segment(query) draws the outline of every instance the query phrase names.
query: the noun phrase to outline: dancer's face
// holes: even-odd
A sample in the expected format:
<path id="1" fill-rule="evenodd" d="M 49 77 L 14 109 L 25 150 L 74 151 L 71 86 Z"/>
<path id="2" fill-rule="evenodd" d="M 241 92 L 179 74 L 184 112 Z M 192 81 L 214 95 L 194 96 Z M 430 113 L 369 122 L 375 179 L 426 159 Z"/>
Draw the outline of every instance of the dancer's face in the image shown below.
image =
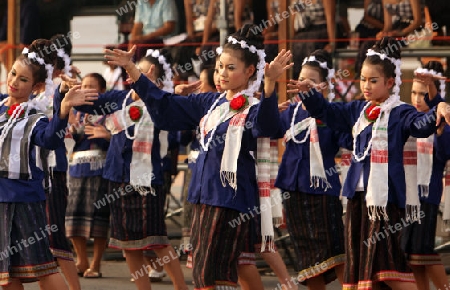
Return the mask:
<path id="1" fill-rule="evenodd" d="M 414 81 L 412 86 L 411 93 L 411 102 L 414 107 L 420 112 L 426 112 L 430 109 L 427 105 L 424 100 L 425 96 L 428 91 L 426 86 L 422 82 L 416 81 Z"/>
<path id="2" fill-rule="evenodd" d="M 311 81 L 316 84 L 320 84 L 322 81 L 319 70 L 317 68 L 309 66 L 310 65 L 304 65 L 301 70 L 298 81 L 302 81 L 307 80 Z M 322 88 L 320 85 L 320 90 L 318 91 L 322 93 Z"/>
<path id="3" fill-rule="evenodd" d="M 379 65 L 375 65 L 364 63 L 361 71 L 360 84 L 360 88 L 363 93 L 366 100 L 370 101 L 376 104 L 382 103 L 389 98 L 390 92 L 394 84 L 394 78 L 386 78 L 383 73 L 382 69 Z"/>
<path id="4" fill-rule="evenodd" d="M 241 51 L 231 50 L 224 50 L 220 57 L 219 63 L 219 67 L 220 83 L 222 90 L 228 90 L 236 93 L 243 90 L 247 88 L 249 80 L 255 71 L 255 67 L 253 65 L 247 66 L 241 59 Z"/>
<path id="5" fill-rule="evenodd" d="M 104 91 L 102 90 L 98 81 L 96 78 L 88 76 L 88 77 L 83 78 L 82 84 L 81 85 L 81 89 L 94 89 L 99 93 L 103 93 Z"/>
<path id="6" fill-rule="evenodd" d="M 31 68 L 19 61 L 16 61 L 13 66 L 7 77 L 7 84 L 8 88 L 7 91 L 9 96 L 14 99 L 14 103 L 19 102 L 17 103 L 28 101 L 28 99 L 33 90 L 35 89 L 34 80 Z"/>
<path id="7" fill-rule="evenodd" d="M 219 92 L 223 92 L 222 87 L 221 89 L 220 78 L 219 69 L 220 65 L 220 61 L 218 60 L 217 60 L 215 65 L 214 78 L 215 87 L 218 93 Z"/>

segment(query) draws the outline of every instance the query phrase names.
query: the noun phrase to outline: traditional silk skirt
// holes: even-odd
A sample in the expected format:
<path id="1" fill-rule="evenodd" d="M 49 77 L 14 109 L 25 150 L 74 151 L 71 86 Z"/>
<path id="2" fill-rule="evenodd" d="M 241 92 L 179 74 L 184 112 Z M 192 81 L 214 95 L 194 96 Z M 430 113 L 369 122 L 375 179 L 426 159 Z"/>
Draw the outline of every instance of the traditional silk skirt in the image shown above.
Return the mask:
<path id="1" fill-rule="evenodd" d="M 65 218 L 68 199 L 67 176 L 66 172 L 54 171 L 51 177 L 51 192 L 46 191 L 46 212 L 49 225 L 56 225 L 59 230 L 50 235 L 49 238 L 50 248 L 54 257 L 69 260 L 73 260 L 73 254 L 66 236 L 65 223 Z"/>
<path id="2" fill-rule="evenodd" d="M 238 277 L 237 272 L 238 258 L 243 249 L 245 239 L 248 234 L 249 225 L 248 220 L 243 220 L 241 216 L 240 212 L 231 209 L 200 204 L 193 205 L 193 217 L 191 241 L 193 246 L 192 256 L 193 260 L 193 278 L 196 289 L 207 289 L 226 290 L 237 289 L 237 283 Z M 232 223 L 238 221 L 240 223 Z"/>
<path id="3" fill-rule="evenodd" d="M 166 198 L 166 194 L 162 191 L 162 186 L 157 185 L 153 186 L 156 195 L 149 193 L 145 196 L 140 195 L 130 184 L 123 184 L 109 181 L 108 200 L 110 202 L 111 216 L 111 235 L 109 247 L 127 250 L 147 250 L 163 248 L 170 244 L 167 235 L 167 231 L 165 221 L 164 207 Z"/>
<path id="4" fill-rule="evenodd" d="M 377 282 L 382 287 L 386 285 L 382 281 L 391 281 L 414 282 L 415 280 L 401 248 L 401 236 L 402 230 L 410 225 L 405 219 L 405 210 L 398 208 L 394 203 L 388 203 L 386 209 L 389 221 L 383 219 L 374 221 L 369 220 L 368 211 L 365 200 L 365 192 L 356 192 L 354 197 L 348 200 L 346 218 L 346 259 L 343 289 L 358 289 L 371 290 Z"/>
<path id="5" fill-rule="evenodd" d="M 435 247 L 435 241 L 437 221 L 439 206 L 437 205 L 425 202 L 421 202 L 421 216 L 423 216 L 421 223 L 415 222 L 404 229 L 402 239 L 402 248 L 406 255 L 409 263 L 414 266 L 435 265 L 443 264 L 439 255 L 434 249 Z"/>
<path id="6" fill-rule="evenodd" d="M 106 198 L 108 181 L 99 176 L 94 176 L 90 177 L 77 178 L 71 177 L 69 180 L 69 189 L 68 204 L 65 222 L 67 237 L 83 237 L 87 239 L 92 238 L 107 238 L 108 231 L 110 220 L 110 207 Z"/>
<path id="7" fill-rule="evenodd" d="M 297 278 L 300 282 L 305 283 L 309 279 L 323 274 L 325 283 L 329 283 L 336 279 L 335 267 L 344 263 L 345 259 L 344 227 L 342 218 L 343 214 L 342 204 L 337 196 L 309 194 L 301 192 L 290 192 L 290 198 L 283 201 L 286 215 L 286 221 L 287 227 L 297 258 L 298 263 L 296 265 L 299 270 Z"/>
<path id="8" fill-rule="evenodd" d="M 45 201 L 40 202 L 24 203 L 0 203 L 0 211 L 2 214 L 0 221 L 0 286 L 4 286 L 10 283 L 12 278 L 20 279 L 22 283 L 37 281 L 39 278 L 53 274 L 58 273 L 57 265 L 50 250 L 48 237 L 60 230 L 57 225 L 51 225 L 47 224 L 45 210 Z"/>

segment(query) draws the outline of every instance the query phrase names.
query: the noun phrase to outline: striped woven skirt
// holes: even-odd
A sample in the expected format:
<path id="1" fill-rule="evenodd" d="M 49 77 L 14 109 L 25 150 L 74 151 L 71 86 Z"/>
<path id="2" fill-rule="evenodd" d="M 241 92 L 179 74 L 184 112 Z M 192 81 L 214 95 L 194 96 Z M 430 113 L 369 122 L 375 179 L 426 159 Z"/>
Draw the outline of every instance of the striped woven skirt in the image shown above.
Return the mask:
<path id="1" fill-rule="evenodd" d="M 45 201 L 40 202 L 26 203 L 0 203 L 0 211 L 2 214 L 0 221 L 0 287 L 10 283 L 12 278 L 20 279 L 22 283 L 33 282 L 37 281 L 39 278 L 53 274 L 58 273 L 57 265 L 50 250 L 48 237 L 52 234 L 60 230 L 56 225 L 51 225 L 47 224 L 45 210 Z"/>
<path id="2" fill-rule="evenodd" d="M 321 275 L 323 276 L 325 283 L 329 283 L 337 278 L 334 268 L 339 265 L 343 265 L 345 258 L 345 245 L 343 219 L 343 211 L 341 202 L 337 196 L 309 194 L 301 192 L 290 192 L 290 198 L 283 201 L 286 217 L 287 228 L 297 257 L 298 281 L 304 283 L 309 279 Z"/>
<path id="3" fill-rule="evenodd" d="M 57 225 L 59 230 L 51 235 L 49 238 L 50 248 L 54 257 L 73 261 L 73 254 L 66 236 L 65 223 L 65 218 L 68 199 L 67 176 L 66 172 L 62 172 L 54 171 L 51 177 L 51 192 L 46 191 L 46 213 L 49 225 Z"/>
<path id="4" fill-rule="evenodd" d="M 67 237 L 83 237 L 87 239 L 92 238 L 107 238 L 109 225 L 110 213 L 109 204 L 100 202 L 104 200 L 108 189 L 107 187 L 108 181 L 99 176 L 90 176 L 92 177 L 75 178 L 70 176 L 69 183 L 69 189 L 68 204 L 65 222 Z"/>
<path id="5" fill-rule="evenodd" d="M 238 258 L 244 246 L 244 242 L 245 238 L 248 234 L 249 225 L 248 221 L 242 221 L 240 212 L 231 209 L 211 206 L 203 204 L 195 204 L 193 207 L 193 215 L 192 234 L 191 239 L 193 247 L 192 255 L 193 259 L 193 278 L 196 289 L 211 289 L 222 290 L 237 289 L 238 274 L 237 274 Z M 240 224 L 232 223 L 239 220 Z"/>
<path id="6" fill-rule="evenodd" d="M 111 235 L 109 247 L 128 250 L 148 250 L 167 247 L 169 243 L 165 221 L 164 208 L 166 195 L 163 191 L 162 186 L 156 185 L 152 187 L 155 189 L 155 196 L 149 193 L 145 196 L 140 195 L 131 185 L 118 183 L 109 181 L 108 196 L 110 202 L 111 216 Z"/>
<path id="7" fill-rule="evenodd" d="M 435 241 L 437 221 L 439 207 L 440 206 L 421 201 L 421 218 L 421 223 L 416 222 L 405 228 L 402 234 L 402 248 L 406 255 L 409 263 L 416 266 L 433 265 L 438 265 L 443 263 L 438 253 L 434 250 L 435 246 Z"/>
<path id="8" fill-rule="evenodd" d="M 189 184 L 192 178 L 192 171 L 193 170 L 189 169 L 185 172 L 185 176 L 183 188 L 183 207 L 182 218 L 183 222 L 182 229 L 182 244 L 186 249 L 186 246 L 190 244 L 191 229 L 192 223 L 192 206 L 193 206 L 188 200 L 187 202 Z"/>
<path id="9" fill-rule="evenodd" d="M 414 282 L 415 280 L 401 248 L 401 233 L 406 227 L 410 226 L 405 220 L 405 210 L 398 208 L 394 203 L 388 203 L 386 209 L 389 217 L 389 221 L 383 220 L 370 221 L 368 215 L 368 210 L 366 205 L 364 192 L 356 192 L 354 197 L 348 200 L 346 218 L 346 230 L 345 234 L 346 240 L 346 259 L 343 289 L 358 289 L 371 290 L 375 284 L 380 284 L 381 288 L 386 284 L 381 282 L 391 280 L 405 282 Z"/>

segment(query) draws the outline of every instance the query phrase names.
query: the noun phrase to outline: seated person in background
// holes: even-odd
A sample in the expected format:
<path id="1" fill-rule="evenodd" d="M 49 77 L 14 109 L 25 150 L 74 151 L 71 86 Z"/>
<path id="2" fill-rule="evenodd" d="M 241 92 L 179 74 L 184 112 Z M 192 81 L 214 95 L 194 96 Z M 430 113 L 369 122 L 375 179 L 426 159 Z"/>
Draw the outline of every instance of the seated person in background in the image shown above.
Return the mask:
<path id="1" fill-rule="evenodd" d="M 163 45 L 163 39 L 172 36 L 176 33 L 176 24 L 178 15 L 174 0 L 150 0 L 146 1 L 137 1 L 134 23 L 130 38 L 129 47 L 130 48 L 135 44 L 137 44 L 138 48 L 135 55 L 136 59 L 140 59 L 144 56 L 147 49 L 152 48 L 161 48 Z M 145 46 L 145 44 L 154 44 L 151 46 Z"/>
<path id="2" fill-rule="evenodd" d="M 364 38 L 375 38 L 377 34 L 384 28 L 384 12 L 383 7 L 382 0 L 364 0 L 364 15 L 360 22 L 356 27 L 355 31 L 359 33 L 360 43 L 360 47 L 364 40 L 365 42 Z"/>
<path id="3" fill-rule="evenodd" d="M 308 2 L 301 0 L 291 0 L 292 10 L 296 12 L 291 18 L 295 33 L 293 38 L 298 41 L 292 43 L 292 49 L 295 62 L 293 68 L 293 78 L 298 79 L 304 57 L 306 57 L 314 51 L 318 49 L 325 49 L 330 52 L 334 50 L 335 46 L 336 24 L 335 26 L 336 12 L 336 0 L 312 0 Z M 309 39 L 311 41 L 304 41 Z M 306 3 L 312 3 L 309 5 Z"/>
<path id="4" fill-rule="evenodd" d="M 210 43 L 219 42 L 220 38 L 220 33 L 217 27 L 217 21 L 221 13 L 220 0 L 210 0 L 206 19 L 204 23 L 204 29 L 202 41 L 202 50 L 213 50 L 219 45 L 213 45 Z M 232 33 L 241 28 L 244 24 L 252 22 L 251 15 L 249 8 L 249 0 L 226 0 L 227 4 L 227 8 L 228 34 Z M 202 62 L 206 65 L 215 65 L 215 58 L 209 58 L 206 62 Z"/>
<path id="5" fill-rule="evenodd" d="M 396 0 L 383 0 L 384 16 L 384 26 L 382 31 L 377 34 L 378 40 L 384 36 L 402 37 L 414 33 L 415 30 L 420 31 L 423 27 L 425 19 L 424 9 L 425 7 L 422 0 L 402 0 L 399 2 Z"/>

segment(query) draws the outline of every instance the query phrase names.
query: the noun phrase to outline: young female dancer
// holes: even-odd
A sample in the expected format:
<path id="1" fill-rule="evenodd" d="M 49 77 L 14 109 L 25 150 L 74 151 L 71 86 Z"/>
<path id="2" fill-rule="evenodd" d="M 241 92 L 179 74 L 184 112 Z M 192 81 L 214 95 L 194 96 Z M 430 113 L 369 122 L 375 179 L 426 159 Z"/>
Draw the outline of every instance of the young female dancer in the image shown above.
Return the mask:
<path id="1" fill-rule="evenodd" d="M 430 278 L 437 289 L 445 289 L 450 286 L 439 254 L 435 252 L 436 223 L 443 190 L 442 178 L 446 163 L 450 158 L 450 149 L 448 145 L 450 141 L 450 126 L 443 126 L 434 134 L 427 138 L 409 138 L 405 150 L 405 154 L 410 153 L 417 161 L 412 164 L 411 169 L 406 175 L 407 188 L 416 191 L 419 187 L 420 203 L 420 208 L 423 218 L 404 229 L 402 240 L 402 246 L 414 275 L 418 288 L 428 290 Z M 443 69 L 441 63 L 431 60 L 427 65 L 415 71 L 416 75 L 412 85 L 411 100 L 414 107 L 420 112 L 427 112 L 431 109 L 424 100 L 429 96 L 434 96 L 438 91 L 441 95 L 434 98 L 438 99 L 445 97 L 445 78 L 442 80 Z"/>
<path id="2" fill-rule="evenodd" d="M 290 198 L 283 201 L 286 214 L 287 227 L 297 256 L 299 272 L 297 277 L 300 282 L 306 283 L 308 289 L 325 289 L 325 285 L 337 278 L 342 284 L 343 278 L 345 255 L 344 228 L 342 219 L 343 209 L 339 198 L 341 187 L 339 175 L 336 170 L 335 157 L 340 147 L 351 148 L 351 134 L 334 131 L 326 124 L 311 117 L 301 102 L 292 105 L 281 114 L 281 128 L 279 137 L 284 136 L 286 147 L 275 184 L 279 188 L 290 192 Z M 315 84 L 326 83 L 330 91 L 328 99 L 333 99 L 334 95 L 331 80 L 334 76 L 331 55 L 323 50 L 317 50 L 305 58 L 300 72 L 299 81 L 308 80 Z M 323 95 L 325 87 L 319 91 Z"/>
<path id="3" fill-rule="evenodd" d="M 174 288 L 178 290 L 187 290 L 178 257 L 168 240 L 165 222 L 164 208 L 166 196 L 162 189 L 163 180 L 161 156 L 163 152 L 167 152 L 167 134 L 161 134 L 165 136 L 160 138 L 160 131 L 153 123 L 140 97 L 134 90 L 130 91 L 110 91 L 103 94 L 92 106 L 76 107 L 79 111 L 91 114 L 113 114 L 106 119 L 106 126 L 112 135 L 106 158 L 103 175 L 105 179 L 109 180 L 108 193 L 101 206 L 109 206 L 111 211 L 111 235 L 109 246 L 121 249 L 125 251 L 126 260 L 131 274 L 135 275 L 143 270 L 150 271 L 143 254 L 144 250 L 154 250 L 158 257 L 158 265 L 162 263 L 174 284 Z M 170 65 L 166 62 L 166 58 L 158 51 L 152 51 L 149 56 L 143 58 L 139 63 L 142 68 L 148 71 L 151 67 L 156 66 L 152 78 L 160 80 L 161 87 L 173 87 Z M 150 282 L 147 275 L 141 276 L 137 275 L 134 278 L 137 289 L 144 290 L 150 289 Z M 60 94 L 55 95 L 60 98 Z"/>
<path id="4" fill-rule="evenodd" d="M 110 62 L 124 67 L 135 82 L 134 87 L 146 105 L 156 125 L 164 130 L 186 130 L 193 129 L 200 123 L 201 136 L 200 141 L 202 149 L 197 159 L 192 179 L 188 200 L 194 204 L 193 221 L 191 241 L 193 245 L 193 274 L 195 289 L 235 289 L 237 281 L 237 261 L 243 246 L 244 237 L 248 234 L 248 220 L 254 209 L 265 215 L 270 212 L 258 210 L 258 188 L 255 169 L 255 161 L 249 151 L 256 151 L 256 137 L 273 135 L 278 127 L 276 120 L 278 116 L 277 100 L 274 89 L 275 82 L 284 70 L 292 66 L 288 64 L 292 54 L 288 51 L 282 51 L 270 65 L 265 63 L 263 50 L 262 35 L 253 33 L 255 26 L 245 25 L 242 29 L 229 37 L 220 57 L 220 70 L 221 86 L 226 92 L 222 94 L 212 93 L 193 95 L 186 97 L 174 95 L 159 89 L 155 84 L 147 79 L 130 60 L 135 48 L 128 52 L 116 50 L 110 52 L 105 51 Z M 273 246 L 273 230 L 271 222 L 262 226 L 264 245 Z M 264 74 L 264 90 L 259 105 L 253 106 L 253 95 L 259 87 Z M 259 185 L 264 192 L 261 200 L 267 202 L 270 180 Z"/>
<path id="5" fill-rule="evenodd" d="M 88 278 L 100 278 L 102 274 L 100 270 L 102 256 L 105 249 L 109 225 L 109 206 L 96 206 L 98 201 L 103 198 L 107 190 L 107 181 L 102 178 L 106 155 L 109 145 L 109 140 L 111 136 L 104 126 L 105 120 L 104 116 L 84 114 L 77 112 L 77 124 L 71 124 L 70 131 L 75 141 L 73 153 L 70 157 L 69 174 L 69 187 L 68 206 L 65 220 L 66 234 L 71 240 L 77 256 L 77 268 L 79 275 Z M 89 73 L 82 80 L 82 88 L 94 89 L 99 93 L 104 93 L 106 89 L 106 81 L 99 73 Z M 87 256 L 86 241 L 90 238 L 94 238 L 93 260 L 90 264 Z"/>
<path id="6" fill-rule="evenodd" d="M 68 284 L 70 290 L 80 290 L 81 288 L 79 279 L 71 248 L 68 240 L 66 236 L 65 225 L 65 217 L 67 205 L 68 188 L 67 185 L 67 175 L 68 165 L 65 145 L 63 144 L 50 153 L 48 158 L 50 171 L 45 172 L 49 177 L 50 182 L 46 188 L 46 214 L 48 224 L 57 226 L 59 230 L 49 237 L 50 249 L 58 264 Z M 56 60 L 52 78 L 56 79 L 62 74 L 70 76 L 72 67 L 70 65 L 70 56 L 72 48 L 71 42 L 64 35 L 58 34 L 49 39 L 52 46 L 50 50 L 56 52 Z M 35 98 L 45 110 L 44 112 L 50 121 L 55 111 L 59 109 L 53 107 L 53 95 L 55 84 L 47 86 L 47 89 L 54 88 L 50 91 L 46 91 L 45 87 L 38 88 L 40 92 Z M 44 53 L 48 54 L 48 47 L 44 47 L 38 53 Z"/>
<path id="7" fill-rule="evenodd" d="M 438 124 L 443 116 L 450 123 L 450 106 L 442 102 L 428 113 L 419 113 L 412 106 L 399 102 L 400 80 L 400 51 L 391 49 L 395 40 L 391 38 L 384 38 L 368 51 L 361 72 L 361 87 L 367 102 L 354 101 L 346 104 L 338 103 L 329 103 L 316 91 L 311 89 L 317 86 L 309 80 L 290 82 L 291 92 L 303 92 L 299 95 L 312 117 L 319 119 L 333 129 L 349 133 L 353 131 L 353 159 L 344 186 L 343 194 L 348 198 L 346 221 L 346 256 L 344 276 L 344 289 L 371 289 L 383 283 L 394 289 L 417 289 L 413 276 L 400 247 L 400 229 L 407 225 L 404 220 L 414 221 L 419 219 L 419 206 L 417 194 L 407 195 L 403 164 L 403 146 L 410 135 L 416 137 L 427 137 L 436 131 L 436 115 Z"/>
<path id="8" fill-rule="evenodd" d="M 64 145 L 58 133 L 66 131 L 68 113 L 74 105 L 90 104 L 95 99 L 97 94 L 89 90 L 81 90 L 77 85 L 67 92 L 65 99 L 60 103 L 54 105 L 58 107 L 50 123 L 44 113 L 45 109 L 37 100 L 28 100 L 33 91 L 38 91 L 40 86 L 46 86 L 46 92 L 51 95 L 52 76 L 55 54 L 43 53 L 45 47 L 49 48 L 52 43 L 46 40 L 35 40 L 25 52 L 17 58 L 7 78 L 8 95 L 2 95 L 0 105 L 0 148 L 2 159 L 0 174 L 0 205 L 3 216 L 0 226 L 0 251 L 7 254 L 0 259 L 0 285 L 5 289 L 23 289 L 22 283 L 39 280 L 41 285 L 45 289 L 68 289 L 62 277 L 58 272 L 57 267 L 49 247 L 49 235 L 60 230 L 56 224 L 47 224 L 45 210 L 44 167 L 48 167 L 46 156 L 41 154 L 41 147 L 52 150 Z"/>

